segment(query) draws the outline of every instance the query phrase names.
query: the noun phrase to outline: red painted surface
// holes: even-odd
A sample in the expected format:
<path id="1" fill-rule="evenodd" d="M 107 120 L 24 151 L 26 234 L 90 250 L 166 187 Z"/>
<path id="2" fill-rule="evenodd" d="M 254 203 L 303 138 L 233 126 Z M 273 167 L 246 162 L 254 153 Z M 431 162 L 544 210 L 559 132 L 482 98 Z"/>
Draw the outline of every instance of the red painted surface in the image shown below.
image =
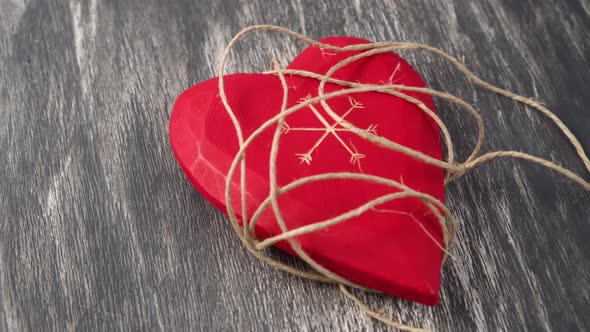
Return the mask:
<path id="1" fill-rule="evenodd" d="M 442 244 L 442 233 L 437 220 L 421 202 L 411 197 L 384 204 L 353 219 L 314 233 L 299 236 L 295 239 L 311 257 L 325 267 L 357 283 L 417 302 L 432 305 L 438 303 L 442 252 L 417 223 L 421 223 Z M 396 180 L 444 201 L 443 171 L 401 154 L 369 143 L 338 125 L 336 133 L 340 141 L 330 132 L 310 155 L 309 163 L 300 160 L 327 131 L 311 108 L 307 107 L 285 118 L 288 129 L 281 134 L 279 155 L 277 160 L 278 182 L 281 187 L 301 177 L 328 172 L 363 172 Z M 218 82 L 215 78 L 196 85 L 183 93 L 175 104 L 170 123 L 170 137 L 173 150 L 184 172 L 199 192 L 221 211 L 226 212 L 224 189 L 227 173 L 238 148 L 237 135 L 218 95 Z M 369 92 L 349 96 L 365 108 L 353 108 L 345 119 L 359 127 L 373 130 L 379 135 L 439 159 L 443 158 L 439 130 L 435 123 L 415 105 L 389 95 Z M 334 217 L 384 194 L 393 192 L 392 188 L 381 185 L 351 180 L 330 180 L 306 185 L 279 197 L 279 203 L 289 229 Z M 226 93 L 246 138 L 264 122 L 279 113 L 283 91 L 278 77 L 264 74 L 236 74 L 225 76 Z M 395 84 L 424 87 L 424 83 L 417 72 L 404 60 L 393 52 L 359 60 L 337 71 L 332 77 L 362 83 L 383 84 L 391 80 Z M 270 146 L 275 125 L 256 139 L 247 151 L 247 210 L 250 217 L 269 193 L 268 170 Z M 308 46 L 287 68 L 302 69 L 322 74 L 339 61 L 357 52 L 338 53 Z M 308 95 L 317 96 L 319 81 L 295 76 L 286 76 L 289 87 L 289 107 Z M 282 233 L 269 206 L 255 228 L 256 236 L 263 238 Z M 347 96 L 328 100 L 329 105 L 342 117 L 351 107 L 351 102 Z M 350 37 L 330 37 L 321 42 L 339 46 L 368 42 Z M 241 212 L 239 193 L 239 170 L 232 182 L 232 200 L 239 217 Z M 434 106 L 430 96 L 418 93 L 407 93 L 421 100 L 434 111 Z M 331 124 L 335 123 L 318 103 L 313 106 Z M 276 244 L 280 249 L 293 253 L 287 242 Z M 351 152 L 365 155 L 351 164 Z M 328 83 L 326 93 L 342 88 Z"/>

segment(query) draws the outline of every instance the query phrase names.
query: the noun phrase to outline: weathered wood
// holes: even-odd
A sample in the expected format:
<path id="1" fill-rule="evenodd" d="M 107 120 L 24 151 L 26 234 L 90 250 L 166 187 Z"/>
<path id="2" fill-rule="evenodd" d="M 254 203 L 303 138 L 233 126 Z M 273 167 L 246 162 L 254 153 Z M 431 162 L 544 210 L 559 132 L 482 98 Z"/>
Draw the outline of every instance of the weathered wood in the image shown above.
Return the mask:
<path id="1" fill-rule="evenodd" d="M 214 209 L 187 183 L 168 145 L 167 122 L 175 97 L 189 86 L 215 75 L 221 49 L 239 29 L 258 22 L 286 26 L 315 38 L 337 34 L 352 35 L 374 40 L 417 41 L 439 47 L 457 56 L 466 55 L 466 63 L 482 77 L 524 95 L 536 97 L 557 113 L 590 151 L 590 95 L 587 90 L 590 79 L 590 3 L 586 0 L 556 1 L 336 1 L 283 1 L 273 5 L 262 0 L 192 1 L 83 1 L 1 0 L 0 11 L 0 330 L 333 330 L 386 329 L 364 315 L 335 288 L 293 277 L 266 267 L 242 249 L 222 214 Z M 431 308 L 384 296 L 368 295 L 362 297 L 394 319 L 438 330 L 590 330 L 590 195 L 565 179 L 533 165 L 505 159 L 482 166 L 447 188 L 448 200 L 460 223 L 458 244 L 444 270 L 441 305 Z M 549 158 L 589 178 L 562 134 L 541 115 L 472 86 L 446 63 L 424 53 L 404 53 L 432 86 L 476 102 L 486 122 L 488 141 L 485 150 L 514 149 Z M 300 43 L 283 41 L 265 32 L 247 40 L 239 48 L 243 59 L 230 61 L 229 72 L 266 69 L 274 52 L 285 64 L 304 47 Z M 474 124 L 457 109 L 439 101 L 438 110 L 449 125 L 460 155 L 464 158 L 474 142 Z"/>

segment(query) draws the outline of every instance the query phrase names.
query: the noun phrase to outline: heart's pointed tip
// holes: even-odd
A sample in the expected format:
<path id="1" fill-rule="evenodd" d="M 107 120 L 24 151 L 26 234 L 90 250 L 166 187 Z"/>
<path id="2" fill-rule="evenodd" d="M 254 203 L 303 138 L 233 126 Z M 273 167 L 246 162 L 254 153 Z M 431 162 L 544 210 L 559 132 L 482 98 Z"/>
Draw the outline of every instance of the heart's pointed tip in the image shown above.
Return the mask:
<path id="1" fill-rule="evenodd" d="M 405 275 L 413 275 L 412 278 L 404 280 L 397 273 L 389 274 L 383 274 L 378 271 L 361 269 L 349 265 L 331 256 L 327 256 L 316 248 L 310 248 L 304 243 L 300 243 L 306 252 L 317 261 L 321 261 L 323 266 L 329 270 L 337 273 L 343 277 L 366 287 L 396 297 L 429 306 L 434 306 L 438 304 L 440 300 L 440 274 L 442 263 L 442 252 L 440 255 L 441 259 L 438 264 L 432 263 L 437 266 L 425 274 L 421 274 L 413 269 L 417 267 L 404 266 Z M 287 242 L 280 242 L 275 245 L 281 249 L 295 256 L 297 255 Z M 271 235 L 265 229 L 259 228 L 256 224 L 256 234 L 266 237 Z"/>
<path id="2" fill-rule="evenodd" d="M 436 293 L 426 302 L 424 304 L 429 306 L 433 306 L 437 305 L 440 301 L 440 297 L 438 293 Z"/>
<path id="3" fill-rule="evenodd" d="M 426 295 L 421 295 L 418 297 L 401 297 L 406 299 L 423 305 L 430 306 L 436 306 L 440 301 L 440 297 L 438 293 L 435 293 Z"/>

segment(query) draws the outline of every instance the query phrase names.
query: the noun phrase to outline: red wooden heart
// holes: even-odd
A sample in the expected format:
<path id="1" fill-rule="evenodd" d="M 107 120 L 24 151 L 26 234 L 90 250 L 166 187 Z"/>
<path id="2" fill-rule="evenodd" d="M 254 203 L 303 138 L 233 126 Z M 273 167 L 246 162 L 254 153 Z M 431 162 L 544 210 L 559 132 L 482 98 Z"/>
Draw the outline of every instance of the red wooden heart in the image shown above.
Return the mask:
<path id="1" fill-rule="evenodd" d="M 331 271 L 365 286 L 421 303 L 432 305 L 438 303 L 442 250 L 424 231 L 423 227 L 442 244 L 442 230 L 435 217 L 417 198 L 405 198 L 386 203 L 350 220 L 319 231 L 294 238 L 312 258 Z M 369 143 L 337 124 L 334 132 L 327 131 L 317 114 L 334 123 L 318 103 L 286 117 L 277 160 L 278 185 L 283 186 L 301 177 L 328 172 L 361 172 L 394 179 L 444 202 L 443 170 L 401 154 Z M 184 172 L 199 192 L 221 211 L 226 212 L 224 189 L 227 173 L 238 148 L 238 141 L 234 128 L 218 94 L 218 80 L 214 78 L 196 85 L 183 93 L 175 104 L 170 122 L 170 137 L 173 150 Z M 368 92 L 331 99 L 327 102 L 338 114 L 355 125 L 438 159 L 442 158 L 439 130 L 436 124 L 415 105 L 386 94 Z M 289 229 L 331 218 L 392 191 L 391 187 L 352 180 L 331 180 L 304 185 L 281 196 L 279 203 Z M 240 122 L 245 139 L 264 122 L 279 113 L 283 91 L 279 79 L 276 75 L 254 74 L 234 74 L 225 76 L 225 86 L 229 102 Z M 337 71 L 334 78 L 370 84 L 392 83 L 421 87 L 426 86 L 419 75 L 405 60 L 392 52 L 361 59 Z M 249 217 L 269 194 L 268 168 L 270 148 L 274 126 L 255 139 L 247 151 L 247 209 Z M 305 49 L 288 67 L 324 74 L 339 61 L 359 52 L 332 52 L 313 46 Z M 287 75 L 289 107 L 309 96 L 316 96 L 319 82 L 313 79 Z M 265 238 L 282 233 L 271 210 L 267 208 L 256 225 L 255 233 L 258 238 Z M 365 43 L 369 41 L 348 37 L 323 38 L 322 43 L 338 46 Z M 240 177 L 237 173 L 232 182 L 232 200 L 239 217 L 241 209 L 239 195 Z M 418 93 L 406 93 L 424 102 L 433 111 L 434 105 L 430 96 Z M 278 242 L 278 248 L 294 254 L 287 242 Z M 326 93 L 338 90 L 340 86 L 326 84 Z"/>

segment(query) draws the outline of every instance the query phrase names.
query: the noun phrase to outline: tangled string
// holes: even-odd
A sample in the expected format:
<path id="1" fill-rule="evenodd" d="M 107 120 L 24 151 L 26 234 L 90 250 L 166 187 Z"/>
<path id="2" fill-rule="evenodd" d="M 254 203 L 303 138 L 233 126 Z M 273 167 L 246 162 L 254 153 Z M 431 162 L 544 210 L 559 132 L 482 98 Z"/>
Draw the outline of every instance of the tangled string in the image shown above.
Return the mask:
<path id="1" fill-rule="evenodd" d="M 379 312 L 370 308 L 350 292 L 346 286 L 367 290 L 367 289 L 325 268 L 312 259 L 293 238 L 320 230 L 348 220 L 384 203 L 406 197 L 415 197 L 428 207 L 437 218 L 443 231 L 443 246 L 423 228 L 423 229 L 443 251 L 445 260 L 455 239 L 455 222 L 449 209 L 441 202 L 430 195 L 420 192 L 392 179 L 366 174 L 341 172 L 320 174 L 298 179 L 282 187 L 277 186 L 276 160 L 279 150 L 279 140 L 285 117 L 313 104 L 319 103 L 331 118 L 361 138 L 385 148 L 407 155 L 428 164 L 442 168 L 446 171 L 445 184 L 457 179 L 473 168 L 494 159 L 510 157 L 529 161 L 559 173 L 590 191 L 590 183 L 571 171 L 548 160 L 518 151 L 495 151 L 479 155 L 484 139 L 484 126 L 482 118 L 469 103 L 448 93 L 431 89 L 392 84 L 381 85 L 365 84 L 335 79 L 331 77 L 337 70 L 357 60 L 386 52 L 405 50 L 422 50 L 441 57 L 448 61 L 468 78 L 474 84 L 535 109 L 550 119 L 570 141 L 589 173 L 590 161 L 578 140 L 561 120 L 543 105 L 533 100 L 492 85 L 482 80 L 466 68 L 463 63 L 439 49 L 424 44 L 399 42 L 379 42 L 338 47 L 321 43 L 284 28 L 270 25 L 255 25 L 242 30 L 228 44 L 221 58 L 218 75 L 219 95 L 235 128 L 240 148 L 234 158 L 227 176 L 225 191 L 227 211 L 232 227 L 245 246 L 259 259 L 276 268 L 305 278 L 338 284 L 343 293 L 369 315 L 395 328 L 411 331 L 424 331 L 422 329 L 402 324 L 386 318 Z M 249 33 L 258 30 L 269 30 L 285 34 L 310 45 L 337 52 L 361 51 L 337 63 L 324 75 L 302 70 L 283 69 L 273 58 L 273 70 L 264 73 L 279 76 L 283 89 L 282 107 L 277 115 L 265 122 L 248 137 L 244 138 L 240 124 L 229 104 L 224 86 L 224 70 L 231 51 L 239 40 Z M 348 122 L 333 111 L 327 101 L 333 98 L 364 92 L 377 92 L 391 95 L 416 105 L 440 127 L 447 150 L 446 160 L 440 160 L 357 127 Z M 334 179 L 347 179 L 377 183 L 391 187 L 393 192 L 377 198 L 335 217 L 293 229 L 287 228 L 277 201 L 279 196 L 306 184 Z M 408 95 L 404 91 L 419 92 L 446 100 L 459 106 L 474 118 L 478 128 L 477 141 L 469 157 L 463 162 L 456 162 L 452 139 L 443 121 L 421 101 Z M 246 209 L 246 150 L 257 136 L 275 124 L 275 128 L 269 160 L 269 194 L 249 220 Z M 296 75 L 318 80 L 319 84 L 317 96 L 287 108 L 288 90 L 284 75 Z M 283 240 L 287 241 L 295 253 L 316 272 L 303 271 L 275 260 L 262 253 L 263 249 Z M 270 204 L 282 233 L 261 241 L 254 237 L 253 230 L 261 214 Z M 241 191 L 242 221 L 238 220 L 231 199 L 231 182 L 239 165 L 241 176 Z M 324 92 L 326 83 L 341 85 L 343 89 L 329 93 Z"/>

